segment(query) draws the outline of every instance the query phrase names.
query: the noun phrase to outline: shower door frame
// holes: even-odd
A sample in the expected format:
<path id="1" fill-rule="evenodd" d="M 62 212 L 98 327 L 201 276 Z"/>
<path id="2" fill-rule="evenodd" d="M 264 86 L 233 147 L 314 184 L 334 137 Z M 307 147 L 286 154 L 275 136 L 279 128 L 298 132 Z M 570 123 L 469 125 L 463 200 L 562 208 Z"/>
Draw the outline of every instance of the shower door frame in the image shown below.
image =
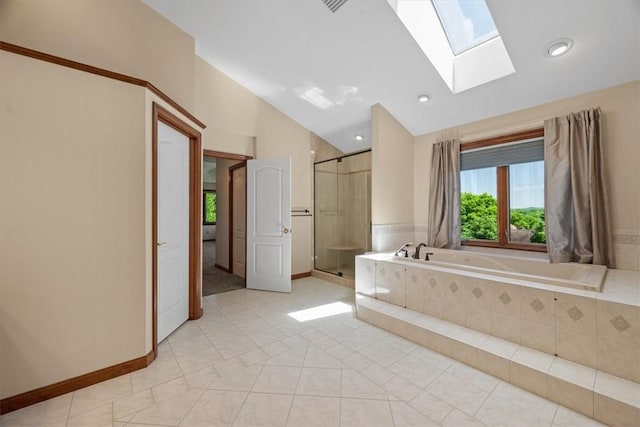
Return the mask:
<path id="1" fill-rule="evenodd" d="M 321 269 L 316 266 L 316 254 L 317 232 L 316 224 L 318 217 L 316 210 L 317 185 L 316 178 L 316 165 L 333 161 L 337 161 L 337 164 L 341 163 L 343 159 L 363 154 L 368 152 L 371 153 L 372 149 L 366 149 L 325 160 L 323 160 L 313 163 L 313 184 L 314 188 L 313 199 L 313 208 L 314 212 L 313 225 L 313 268 L 324 273 L 331 274 L 340 277 L 349 277 L 344 275 L 339 270 L 338 264 L 336 267 L 337 273 L 323 269 Z M 370 211 L 369 226 L 369 242 L 371 242 L 371 213 Z M 339 194 L 337 194 L 338 200 L 338 207 L 337 212 L 339 212 Z M 336 173 L 338 176 L 338 166 L 336 166 Z M 339 184 L 339 177 L 337 177 L 338 181 Z M 371 203 L 370 198 L 368 203 Z"/>

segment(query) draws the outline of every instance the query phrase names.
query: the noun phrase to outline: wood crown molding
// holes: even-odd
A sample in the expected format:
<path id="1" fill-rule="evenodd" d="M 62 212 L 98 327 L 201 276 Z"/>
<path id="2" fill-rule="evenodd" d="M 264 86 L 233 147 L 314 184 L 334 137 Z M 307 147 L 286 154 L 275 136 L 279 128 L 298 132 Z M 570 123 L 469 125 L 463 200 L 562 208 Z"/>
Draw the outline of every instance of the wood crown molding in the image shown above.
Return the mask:
<path id="1" fill-rule="evenodd" d="M 179 104 L 151 83 L 149 81 L 97 67 L 75 61 L 42 52 L 5 42 L 0 41 L 0 50 L 28 57 L 85 72 L 116 80 L 138 86 L 144 87 L 166 102 L 195 124 L 203 129 L 207 126 L 195 117 Z"/>
<path id="2" fill-rule="evenodd" d="M 108 367 L 42 387 L 0 400 L 0 415 L 32 405 L 104 381 L 147 367 L 155 358 L 153 350 L 146 355 Z"/>

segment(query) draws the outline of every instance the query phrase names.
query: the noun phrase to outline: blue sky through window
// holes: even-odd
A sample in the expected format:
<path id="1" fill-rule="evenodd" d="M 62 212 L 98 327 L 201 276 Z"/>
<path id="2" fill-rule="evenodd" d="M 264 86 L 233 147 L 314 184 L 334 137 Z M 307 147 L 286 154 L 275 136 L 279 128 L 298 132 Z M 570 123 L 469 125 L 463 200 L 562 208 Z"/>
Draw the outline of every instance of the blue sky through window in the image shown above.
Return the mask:
<path id="1" fill-rule="evenodd" d="M 497 36 L 498 32 L 485 0 L 432 0 L 437 13 L 446 34 L 454 55 L 457 55 L 465 51 L 481 44 Z"/>
<path id="2" fill-rule="evenodd" d="M 510 165 L 509 169 L 510 193 L 509 197 L 510 207 L 514 209 L 536 207 L 540 208 L 544 206 L 544 162 L 541 161 Z M 486 192 L 496 198 L 497 194 L 496 167 L 491 168 L 475 169 L 462 171 L 460 175 L 461 181 L 461 192 L 469 192 L 475 194 L 481 194 Z"/>

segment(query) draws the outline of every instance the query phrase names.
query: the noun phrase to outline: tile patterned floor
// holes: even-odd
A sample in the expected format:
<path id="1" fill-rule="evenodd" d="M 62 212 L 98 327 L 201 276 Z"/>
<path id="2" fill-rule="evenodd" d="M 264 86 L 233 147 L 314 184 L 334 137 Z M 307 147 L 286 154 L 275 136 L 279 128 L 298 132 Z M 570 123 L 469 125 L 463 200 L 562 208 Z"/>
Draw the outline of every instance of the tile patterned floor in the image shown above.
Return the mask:
<path id="1" fill-rule="evenodd" d="M 300 322 L 288 314 L 328 304 L 334 308 L 353 309 L 353 291 L 315 278 L 294 281 L 291 295 L 243 290 L 205 297 L 203 318 L 186 323 L 159 346 L 159 358 L 147 368 L 2 416 L 0 426 L 134 427 L 165 426 L 438 426 L 595 426 L 599 423 L 479 371 L 357 320 L 352 311 Z M 298 314 L 315 314 L 318 309 Z"/>

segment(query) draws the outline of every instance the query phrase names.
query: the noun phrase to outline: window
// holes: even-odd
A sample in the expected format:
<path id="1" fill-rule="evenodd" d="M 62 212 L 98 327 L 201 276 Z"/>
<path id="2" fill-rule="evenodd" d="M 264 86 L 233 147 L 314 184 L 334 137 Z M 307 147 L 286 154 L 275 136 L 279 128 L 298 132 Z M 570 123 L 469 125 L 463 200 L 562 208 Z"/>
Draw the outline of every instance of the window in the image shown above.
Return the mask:
<path id="1" fill-rule="evenodd" d="M 216 224 L 217 213 L 216 198 L 216 192 L 214 191 L 205 190 L 203 193 L 203 225 L 212 225 Z"/>
<path id="2" fill-rule="evenodd" d="M 538 129 L 491 139 L 461 145 L 461 231 L 463 244 L 535 250 L 542 251 L 546 250 L 544 199 L 544 156 L 543 129 Z"/>

